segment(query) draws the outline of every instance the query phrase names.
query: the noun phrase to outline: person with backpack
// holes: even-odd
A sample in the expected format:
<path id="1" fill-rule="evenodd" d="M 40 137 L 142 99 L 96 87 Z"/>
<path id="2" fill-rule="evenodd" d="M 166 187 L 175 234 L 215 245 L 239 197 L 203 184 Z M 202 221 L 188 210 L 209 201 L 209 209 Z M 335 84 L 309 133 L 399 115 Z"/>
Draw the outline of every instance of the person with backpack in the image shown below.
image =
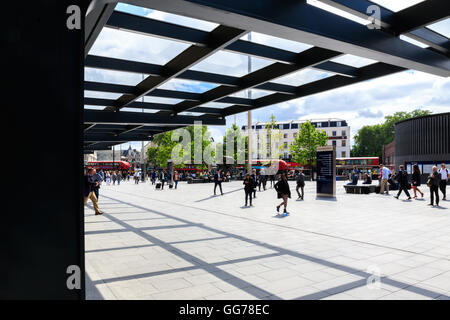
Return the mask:
<path id="1" fill-rule="evenodd" d="M 276 206 L 277 213 L 278 212 L 280 208 L 283 204 L 284 206 L 284 210 L 283 214 L 288 215 L 287 210 L 287 206 L 288 198 L 291 198 L 291 194 L 289 185 L 285 174 L 281 174 L 281 178 L 274 186 L 275 190 L 277 191 L 277 195 L 278 199 L 283 199 L 283 201 L 280 205 Z"/>
<path id="2" fill-rule="evenodd" d="M 296 180 L 297 184 L 296 191 L 298 195 L 298 199 L 304 200 L 304 193 L 305 179 L 305 175 L 303 174 L 303 170 L 300 169 Z M 301 194 L 299 193 L 299 189 L 301 190 Z"/>
<path id="3" fill-rule="evenodd" d="M 447 182 L 449 179 L 449 172 L 447 168 L 446 167 L 445 163 L 443 163 L 442 162 L 441 167 L 438 171 L 441 175 L 441 179 L 439 183 L 439 187 L 443 195 L 443 196 L 442 200 L 446 201 L 446 186 Z"/>
<path id="4" fill-rule="evenodd" d="M 434 196 L 436 199 L 436 206 L 439 206 L 439 186 L 441 179 L 441 173 L 439 173 L 436 166 L 433 166 L 432 171 L 430 175 L 427 180 L 427 185 L 430 189 L 430 203 L 427 205 L 430 205 L 434 207 Z"/>
<path id="5" fill-rule="evenodd" d="M 393 196 L 397 199 L 399 199 L 399 197 L 402 191 L 404 191 L 410 201 L 411 197 L 408 190 L 410 187 L 409 183 L 408 182 L 407 173 L 404 169 L 404 166 L 402 165 L 399 166 L 399 171 L 396 176 L 396 179 L 399 184 L 399 191 L 397 195 L 398 196 Z"/>

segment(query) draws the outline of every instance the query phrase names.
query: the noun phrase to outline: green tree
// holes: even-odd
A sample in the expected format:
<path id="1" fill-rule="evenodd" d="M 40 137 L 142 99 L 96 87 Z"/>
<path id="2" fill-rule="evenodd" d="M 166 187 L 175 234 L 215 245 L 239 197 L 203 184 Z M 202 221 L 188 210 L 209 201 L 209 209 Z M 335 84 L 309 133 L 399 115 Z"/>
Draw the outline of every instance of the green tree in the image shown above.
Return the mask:
<path id="1" fill-rule="evenodd" d="M 354 137 L 354 144 L 351 151 L 351 157 L 358 157 L 371 156 L 382 157 L 382 146 L 391 143 L 394 139 L 395 123 L 401 121 L 431 114 L 431 111 L 417 109 L 411 112 L 397 112 L 392 115 L 386 116 L 384 123 L 375 125 L 362 127 Z"/>
<path id="2" fill-rule="evenodd" d="M 172 151 L 175 146 L 180 142 L 178 141 L 172 141 L 172 136 L 175 131 L 170 131 L 155 135 L 153 141 L 156 147 L 150 147 L 147 151 L 148 158 L 148 162 L 152 164 L 157 166 L 164 167 L 167 165 L 167 161 L 172 158 Z M 197 165 L 197 167 L 206 168 L 206 165 L 203 158 L 203 152 L 211 143 L 210 138 L 210 134 L 206 126 L 197 127 L 195 130 L 193 125 L 188 127 L 184 128 L 189 132 L 191 140 L 191 148 L 190 163 L 194 163 L 194 133 L 199 135 L 201 138 L 201 145 L 202 163 Z M 177 165 L 179 167 L 184 167 L 187 161 Z M 180 157 L 183 157 L 183 152 L 184 151 L 180 150 Z"/>
<path id="3" fill-rule="evenodd" d="M 294 141 L 290 146 L 290 152 L 294 161 L 298 163 L 303 164 L 307 163 L 311 167 L 315 164 L 316 158 L 316 151 L 318 146 L 325 146 L 328 140 L 328 136 L 324 130 L 317 130 L 312 124 L 308 121 L 300 124 L 298 135 Z"/>
<path id="4" fill-rule="evenodd" d="M 240 129 L 237 125 L 233 124 L 230 128 L 227 129 L 224 137 L 223 138 L 223 144 L 218 144 L 217 146 L 218 148 L 223 147 L 223 156 L 225 157 L 227 154 L 227 141 L 233 138 L 233 153 L 234 165 L 238 164 L 238 158 L 244 159 L 248 159 L 248 136 L 243 136 Z M 240 146 L 244 146 L 244 148 L 239 148 Z M 223 160 L 225 165 L 226 161 L 227 160 Z"/>
<path id="5" fill-rule="evenodd" d="M 275 116 L 272 114 L 270 118 L 270 120 L 266 125 L 267 140 L 267 144 L 261 148 L 262 152 L 260 153 L 264 154 L 264 157 L 270 156 L 270 158 L 278 157 L 279 153 L 283 150 L 283 144 L 282 146 L 280 142 L 281 140 L 281 132 L 278 127 Z M 273 149 L 274 153 L 276 154 L 271 154 L 272 150 L 272 140 L 278 142 L 278 147 Z"/>

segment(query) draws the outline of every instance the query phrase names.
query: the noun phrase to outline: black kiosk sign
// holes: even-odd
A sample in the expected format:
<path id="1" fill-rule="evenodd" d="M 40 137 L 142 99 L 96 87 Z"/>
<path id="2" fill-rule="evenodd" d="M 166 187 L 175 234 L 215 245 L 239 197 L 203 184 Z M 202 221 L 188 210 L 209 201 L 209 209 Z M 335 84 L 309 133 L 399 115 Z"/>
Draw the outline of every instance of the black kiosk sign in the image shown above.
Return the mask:
<path id="1" fill-rule="evenodd" d="M 328 197 L 335 197 L 336 191 L 336 163 L 335 150 L 334 146 L 324 146 L 322 147 L 317 147 L 317 196 Z"/>

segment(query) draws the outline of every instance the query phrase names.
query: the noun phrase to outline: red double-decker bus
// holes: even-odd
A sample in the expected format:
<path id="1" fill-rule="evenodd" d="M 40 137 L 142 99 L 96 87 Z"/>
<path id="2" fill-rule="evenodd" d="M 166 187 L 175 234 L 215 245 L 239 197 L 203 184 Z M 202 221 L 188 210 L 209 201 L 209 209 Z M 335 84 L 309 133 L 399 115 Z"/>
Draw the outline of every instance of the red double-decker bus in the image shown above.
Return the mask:
<path id="1" fill-rule="evenodd" d="M 337 175 L 341 175 L 346 174 L 350 171 L 355 167 L 360 171 L 371 172 L 373 173 L 375 169 L 379 166 L 379 157 L 351 157 L 349 158 L 336 158 L 336 165 Z"/>
<path id="2" fill-rule="evenodd" d="M 122 170 L 127 170 L 130 168 L 130 164 L 128 162 L 122 161 L 90 161 L 92 162 L 87 162 L 85 166 L 88 169 L 93 168 L 99 170 L 119 170 L 124 171 Z"/>

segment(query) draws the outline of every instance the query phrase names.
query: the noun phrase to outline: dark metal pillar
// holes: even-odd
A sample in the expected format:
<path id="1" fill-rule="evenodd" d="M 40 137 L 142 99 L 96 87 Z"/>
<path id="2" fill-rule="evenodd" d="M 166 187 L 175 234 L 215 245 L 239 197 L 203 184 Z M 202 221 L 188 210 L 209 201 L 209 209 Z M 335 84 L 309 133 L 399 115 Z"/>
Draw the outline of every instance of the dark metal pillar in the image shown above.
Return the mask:
<path id="1" fill-rule="evenodd" d="M 54 299 L 75 300 L 84 299 L 84 237 L 83 186 L 82 114 L 83 110 L 84 39 L 83 28 L 87 1 L 65 0 L 48 0 L 44 1 L 13 1 L 4 4 L 4 21 L 0 38 L 3 48 L 3 60 L 8 62 L 2 71 L 4 78 L 8 81 L 2 93 L 6 100 L 2 119 L 12 124 L 10 129 L 23 135 L 26 139 L 21 141 L 20 135 L 11 134 L 12 138 L 5 139 L 4 149 L 15 150 L 17 155 L 9 164 L 4 166 L 6 194 L 3 203 L 0 234 L 7 239 L 1 242 L 6 250 L 0 264 L 0 299 Z M 71 20 L 68 25 L 75 25 L 74 29 L 67 28 L 67 21 L 74 14 L 82 20 Z M 67 9 L 71 4 L 79 7 L 81 15 Z M 29 99 L 33 101 L 31 109 Z M 82 28 L 76 29 L 78 23 Z M 82 287 L 76 288 L 78 282 Z"/>

